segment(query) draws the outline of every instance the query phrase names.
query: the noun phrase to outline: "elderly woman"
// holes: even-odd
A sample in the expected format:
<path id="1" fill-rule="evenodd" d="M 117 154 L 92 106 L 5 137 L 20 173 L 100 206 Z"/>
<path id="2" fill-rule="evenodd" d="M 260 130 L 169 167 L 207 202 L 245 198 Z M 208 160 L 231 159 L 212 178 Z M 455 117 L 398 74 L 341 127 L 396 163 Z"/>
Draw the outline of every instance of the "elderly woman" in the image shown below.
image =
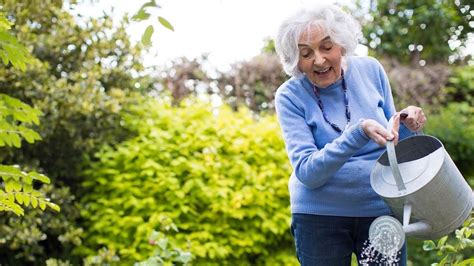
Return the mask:
<path id="1" fill-rule="evenodd" d="M 360 26 L 352 17 L 336 6 L 320 6 L 311 8 L 305 7 L 284 21 L 280 27 L 276 39 L 276 49 L 285 71 L 291 78 L 279 87 L 276 96 L 276 109 L 290 161 L 294 169 L 289 181 L 292 217 L 291 231 L 295 240 L 297 258 L 302 265 L 351 265 L 351 253 L 356 254 L 359 261 L 363 259 L 362 252 L 367 245 L 369 226 L 376 217 L 392 213 L 389 208 L 371 187 L 369 177 L 374 164 L 383 151 L 387 140 L 397 141 L 421 130 L 427 118 L 419 107 L 410 106 L 396 113 L 390 87 L 385 71 L 376 59 L 364 56 L 352 56 L 361 35 Z M 406 265 L 406 246 L 397 256 L 399 265 Z M 386 130 L 388 119 L 394 116 L 394 129 L 391 133 Z M 405 114 L 401 120 L 399 113 Z"/>

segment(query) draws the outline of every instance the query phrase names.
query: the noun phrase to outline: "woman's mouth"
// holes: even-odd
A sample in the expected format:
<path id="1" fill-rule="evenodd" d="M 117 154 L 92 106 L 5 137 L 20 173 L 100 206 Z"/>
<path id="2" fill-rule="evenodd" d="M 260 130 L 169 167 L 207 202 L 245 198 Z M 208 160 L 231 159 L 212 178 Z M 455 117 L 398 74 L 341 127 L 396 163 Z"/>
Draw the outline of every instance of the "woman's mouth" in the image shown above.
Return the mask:
<path id="1" fill-rule="evenodd" d="M 328 73 L 331 68 L 332 67 L 329 67 L 324 69 L 318 70 L 312 70 L 318 75 L 323 75 Z"/>

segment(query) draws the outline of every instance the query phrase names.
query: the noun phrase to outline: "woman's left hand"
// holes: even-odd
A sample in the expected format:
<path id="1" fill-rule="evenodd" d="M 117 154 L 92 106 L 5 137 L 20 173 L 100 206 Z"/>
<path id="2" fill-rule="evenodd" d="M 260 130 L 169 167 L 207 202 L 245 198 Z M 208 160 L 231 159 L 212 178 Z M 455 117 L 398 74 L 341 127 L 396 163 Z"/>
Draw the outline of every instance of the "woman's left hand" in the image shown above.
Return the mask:
<path id="1" fill-rule="evenodd" d="M 421 131 L 426 122 L 426 117 L 423 111 L 420 107 L 413 106 L 409 106 L 400 111 L 400 120 L 407 128 L 413 132 L 416 132 Z M 406 117 L 405 115 L 401 114 L 406 114 Z"/>

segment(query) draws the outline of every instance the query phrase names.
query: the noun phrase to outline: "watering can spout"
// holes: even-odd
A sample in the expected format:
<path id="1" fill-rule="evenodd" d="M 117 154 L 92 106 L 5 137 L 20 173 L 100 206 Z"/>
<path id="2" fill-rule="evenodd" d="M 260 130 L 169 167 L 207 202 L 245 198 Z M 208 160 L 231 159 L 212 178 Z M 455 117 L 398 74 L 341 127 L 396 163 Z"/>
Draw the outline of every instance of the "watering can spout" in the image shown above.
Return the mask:
<path id="1" fill-rule="evenodd" d="M 418 222 L 406 225 L 403 226 L 403 230 L 407 236 L 411 236 L 424 235 L 429 234 L 432 230 L 432 226 L 428 223 L 424 221 L 418 221 Z"/>

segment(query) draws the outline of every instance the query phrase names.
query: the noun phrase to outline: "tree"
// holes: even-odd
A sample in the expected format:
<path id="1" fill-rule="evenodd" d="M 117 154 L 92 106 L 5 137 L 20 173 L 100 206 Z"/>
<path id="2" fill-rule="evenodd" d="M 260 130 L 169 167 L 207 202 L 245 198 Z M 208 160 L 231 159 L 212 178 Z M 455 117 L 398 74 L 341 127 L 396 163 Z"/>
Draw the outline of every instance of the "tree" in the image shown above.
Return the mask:
<path id="1" fill-rule="evenodd" d="M 4 1 L 2 6 L 9 19 L 15 22 L 12 31 L 31 53 L 34 60 L 25 65 L 25 71 L 10 67 L 0 69 L 0 92 L 16 97 L 40 110 L 44 115 L 39 117 L 42 127 L 39 131 L 43 141 L 29 145 L 24 145 L 19 149 L 4 149 L 0 156 L 3 162 L 11 164 L 19 163 L 28 169 L 35 169 L 47 174 L 54 182 L 53 188 L 45 186 L 40 190 L 51 194 L 51 199 L 63 206 L 61 213 L 53 216 L 48 212 L 38 220 L 35 212 L 26 213 L 22 219 L 6 216 L 0 218 L 2 241 L 0 245 L 0 264 L 13 265 L 28 265 L 34 262 L 41 266 L 48 257 L 67 259 L 74 263 L 79 263 L 79 259 L 70 252 L 74 247 L 81 244 L 81 237 L 83 230 L 78 222 L 80 210 L 77 200 L 83 192 L 80 187 L 82 168 L 87 165 L 87 160 L 102 144 L 118 142 L 128 136 L 121 124 L 121 112 L 134 102 L 135 94 L 144 93 L 153 89 L 153 80 L 143 74 L 144 68 L 141 62 L 141 45 L 133 46 L 124 30 L 128 22 L 124 20 L 118 27 L 113 27 L 111 18 L 106 15 L 96 19 L 84 19 L 80 25 L 67 11 L 62 9 L 62 1 Z"/>
<path id="2" fill-rule="evenodd" d="M 277 88 L 285 81 L 287 77 L 283 70 L 278 57 L 275 53 L 264 52 L 248 61 L 236 62 L 228 73 L 221 73 L 218 80 L 219 94 L 225 102 L 229 104 L 235 109 L 241 106 L 246 106 L 256 112 L 274 112 L 274 98 Z"/>
<path id="3" fill-rule="evenodd" d="M 26 206 L 30 206 L 44 210 L 47 206 L 54 210 L 59 211 L 59 206 L 46 200 L 42 194 L 33 187 L 33 181 L 38 181 L 44 183 L 50 183 L 49 178 L 41 174 L 34 172 L 28 173 L 20 170 L 19 167 L 4 165 L 0 165 L 0 176 L 3 181 L 2 188 L 0 191 L 0 211 L 10 211 L 19 216 L 24 214 L 24 210 L 21 205 Z M 31 143 L 41 139 L 38 133 L 30 128 L 32 123 L 38 124 L 41 112 L 16 99 L 4 94 L 0 94 L 0 147 L 7 146 L 20 148 L 22 138 Z M 25 65 L 33 61 L 26 48 L 19 43 L 16 38 L 9 33 L 12 23 L 5 18 L 4 13 L 0 12 L 0 57 L 5 65 L 11 64 L 11 66 L 21 71 L 25 71 Z"/>
<path id="4" fill-rule="evenodd" d="M 465 48 L 468 37 L 473 28 L 473 18 L 472 11 L 473 5 L 469 5 L 467 0 L 460 0 L 456 1 L 448 0 L 376 0 L 371 2 L 368 19 L 364 19 L 363 26 L 364 36 L 367 36 L 366 44 L 379 56 L 386 55 L 396 58 L 400 61 L 414 65 L 423 65 L 429 62 L 452 62 L 456 60 L 461 60 L 460 51 Z"/>
<path id="5" fill-rule="evenodd" d="M 108 15 L 95 19 L 84 19 L 83 26 L 78 25 L 72 16 L 56 4 L 36 0 L 32 4 L 18 7 L 17 5 L 5 6 L 9 17 L 18 22 L 14 29 L 21 41 L 32 51 L 32 55 L 38 59 L 28 65 L 25 72 L 9 69 L 0 70 L 0 74 L 3 78 L 0 82 L 0 92 L 15 96 L 39 109 L 45 114 L 41 119 L 44 128 L 41 133 L 43 142 L 30 147 L 25 147 L 19 152 L 14 152 L 9 158 L 20 158 L 24 161 L 41 168 L 60 183 L 75 187 L 81 177 L 78 174 L 85 154 L 91 155 L 97 149 L 99 144 L 126 138 L 127 132 L 121 131 L 119 112 L 123 110 L 125 105 L 133 103 L 133 94 L 153 90 L 153 81 L 143 73 L 144 68 L 141 62 L 141 46 L 132 46 L 125 31 L 127 23 L 126 19 L 119 27 L 113 29 L 112 20 Z M 48 14 L 47 18 L 41 14 Z"/>
<path id="6" fill-rule="evenodd" d="M 274 95 L 278 87 L 284 82 L 287 77 L 284 73 L 276 53 L 269 51 L 265 51 L 249 60 L 237 62 L 231 65 L 231 69 L 226 72 L 216 71 L 216 75 L 211 75 L 202 67 L 207 63 L 207 59 L 204 55 L 196 59 L 179 58 L 173 61 L 171 65 L 169 66 L 159 74 L 161 86 L 161 91 L 169 91 L 173 99 L 173 103 L 176 105 L 187 96 L 192 95 L 198 96 L 207 95 L 228 104 L 235 110 L 237 110 L 244 105 L 256 113 L 274 111 Z"/>
<path id="7" fill-rule="evenodd" d="M 203 55 L 200 58 L 188 59 L 184 57 L 174 59 L 170 64 L 160 71 L 159 75 L 161 87 L 159 90 L 160 93 L 169 94 L 172 98 L 173 105 L 177 105 L 189 95 L 197 95 L 200 93 L 209 94 L 213 93 L 210 87 L 212 81 L 207 72 L 203 69 L 203 65 L 207 62 L 207 57 Z"/>

